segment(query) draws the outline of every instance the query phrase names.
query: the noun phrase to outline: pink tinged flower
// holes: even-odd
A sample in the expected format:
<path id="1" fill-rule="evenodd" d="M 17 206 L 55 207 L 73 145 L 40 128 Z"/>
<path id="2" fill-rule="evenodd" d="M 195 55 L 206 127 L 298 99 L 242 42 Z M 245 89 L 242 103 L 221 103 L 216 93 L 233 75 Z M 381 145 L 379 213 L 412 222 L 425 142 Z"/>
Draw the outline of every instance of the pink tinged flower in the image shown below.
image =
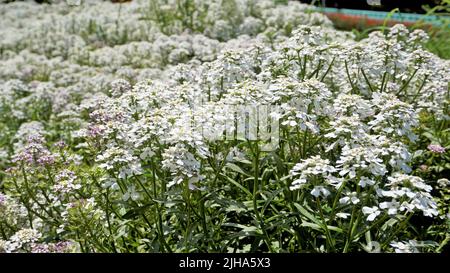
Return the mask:
<path id="1" fill-rule="evenodd" d="M 34 253 L 49 253 L 51 252 L 50 249 L 49 245 L 45 244 L 33 244 L 32 247 L 31 252 Z"/>
<path id="2" fill-rule="evenodd" d="M 65 242 L 59 242 L 54 245 L 54 252 L 56 253 L 60 253 L 67 252 L 68 248 L 70 248 L 72 244 L 73 243 L 69 242 L 63 241 Z"/>
<path id="3" fill-rule="evenodd" d="M 34 162 L 33 155 L 30 153 L 31 152 L 26 150 L 20 153 L 12 159 L 14 163 L 19 162 L 25 162 L 30 164 Z"/>
<path id="4" fill-rule="evenodd" d="M 67 209 L 71 209 L 76 207 L 78 205 L 76 203 L 72 202 L 71 203 L 67 203 L 66 206 Z"/>
<path id="5" fill-rule="evenodd" d="M 102 134 L 104 130 L 98 126 L 91 126 L 93 125 L 89 126 L 88 131 L 88 135 L 93 138 L 95 138 L 102 135 Z"/>
<path id="6" fill-rule="evenodd" d="M 0 206 L 2 206 L 6 201 L 6 196 L 0 193 Z"/>
<path id="7" fill-rule="evenodd" d="M 17 172 L 17 168 L 15 167 L 10 167 L 6 169 L 5 172 L 5 173 L 9 174 L 13 174 L 16 170 Z"/>
<path id="8" fill-rule="evenodd" d="M 56 142 L 54 145 L 56 147 L 62 149 L 65 147 L 66 147 L 66 143 L 65 142 L 61 140 L 61 141 Z"/>
<path id="9" fill-rule="evenodd" d="M 445 153 L 445 148 L 437 144 L 431 144 L 427 147 L 431 152 L 441 154 Z"/>
<path id="10" fill-rule="evenodd" d="M 28 144 L 43 144 L 44 142 L 44 140 L 42 136 L 38 134 L 34 134 L 36 135 L 30 135 L 27 140 Z"/>
<path id="11" fill-rule="evenodd" d="M 34 253 L 61 253 L 68 252 L 69 248 L 70 248 L 72 243 L 70 242 L 62 241 L 64 242 L 50 243 L 49 244 L 45 243 L 33 244 L 32 247 L 31 252 Z"/>
<path id="12" fill-rule="evenodd" d="M 68 170 L 64 169 L 55 177 L 58 182 L 64 181 L 68 181 L 73 182 L 77 177 L 73 171 Z"/>

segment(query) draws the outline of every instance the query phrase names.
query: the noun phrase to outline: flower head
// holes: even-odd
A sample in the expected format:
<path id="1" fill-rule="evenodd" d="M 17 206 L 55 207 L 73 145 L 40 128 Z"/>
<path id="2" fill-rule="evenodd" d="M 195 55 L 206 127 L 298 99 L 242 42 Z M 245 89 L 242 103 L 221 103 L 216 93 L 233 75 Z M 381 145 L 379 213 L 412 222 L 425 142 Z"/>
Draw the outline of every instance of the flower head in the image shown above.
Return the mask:
<path id="1" fill-rule="evenodd" d="M 427 146 L 428 150 L 429 150 L 434 153 L 442 154 L 445 153 L 446 149 L 438 144 L 431 144 Z"/>

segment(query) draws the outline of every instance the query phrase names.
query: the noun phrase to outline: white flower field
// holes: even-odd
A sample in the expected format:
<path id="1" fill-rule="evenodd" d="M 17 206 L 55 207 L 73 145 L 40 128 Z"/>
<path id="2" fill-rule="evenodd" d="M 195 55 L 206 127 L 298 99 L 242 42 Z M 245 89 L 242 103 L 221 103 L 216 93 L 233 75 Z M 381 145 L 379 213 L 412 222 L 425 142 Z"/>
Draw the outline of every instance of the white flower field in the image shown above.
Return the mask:
<path id="1" fill-rule="evenodd" d="M 87 0 L 77 3 L 58 1 L 49 5 L 30 2 L 0 3 L 0 252 L 219 252 L 223 253 L 272 252 L 443 252 L 450 244 L 450 158 L 449 99 L 450 61 L 439 57 L 424 47 L 430 36 L 422 29 L 409 29 L 401 24 L 372 31 L 364 39 L 357 39 L 352 32 L 337 30 L 329 19 L 311 6 L 294 1 L 248 0 L 137 0 L 123 3 Z"/>

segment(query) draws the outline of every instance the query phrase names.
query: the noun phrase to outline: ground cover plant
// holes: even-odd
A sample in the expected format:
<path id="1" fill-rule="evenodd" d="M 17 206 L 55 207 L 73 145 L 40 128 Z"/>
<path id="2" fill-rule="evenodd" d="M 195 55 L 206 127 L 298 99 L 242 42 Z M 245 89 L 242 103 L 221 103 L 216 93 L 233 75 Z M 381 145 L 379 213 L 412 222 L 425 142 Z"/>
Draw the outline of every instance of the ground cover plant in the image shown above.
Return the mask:
<path id="1" fill-rule="evenodd" d="M 365 39 L 358 39 L 350 32 L 336 30 L 328 19 L 307 5 L 292 1 L 252 0 L 135 0 L 122 4 L 99 1 L 83 1 L 76 6 L 56 1 L 49 5 L 29 2 L 0 4 L 0 225 L 0 252 L 435 252 L 447 251 L 450 238 L 449 183 L 449 91 L 450 63 L 425 49 L 429 36 L 422 30 L 409 30 L 402 25 L 371 32 Z"/>

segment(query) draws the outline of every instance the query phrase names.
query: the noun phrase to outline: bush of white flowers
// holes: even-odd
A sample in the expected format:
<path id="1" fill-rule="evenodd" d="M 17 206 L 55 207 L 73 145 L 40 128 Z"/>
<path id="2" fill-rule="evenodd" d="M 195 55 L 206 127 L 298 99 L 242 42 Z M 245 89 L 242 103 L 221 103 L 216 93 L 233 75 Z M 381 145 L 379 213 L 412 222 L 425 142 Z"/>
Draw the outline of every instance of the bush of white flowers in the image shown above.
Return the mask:
<path id="1" fill-rule="evenodd" d="M 55 1 L 51 5 L 22 2 L 0 4 L 0 193 L 0 252 L 345 252 L 368 251 L 391 252 L 441 252 L 450 239 L 449 184 L 448 178 L 450 166 L 449 95 L 450 61 L 441 59 L 422 48 L 429 36 L 422 30 L 409 31 L 403 24 L 373 32 L 365 39 L 357 41 L 351 33 L 335 30 L 330 21 L 307 5 L 292 1 L 252 0 L 161 0 L 137 1 L 121 4 L 85 0 L 79 5 L 69 5 L 64 1 Z"/>

